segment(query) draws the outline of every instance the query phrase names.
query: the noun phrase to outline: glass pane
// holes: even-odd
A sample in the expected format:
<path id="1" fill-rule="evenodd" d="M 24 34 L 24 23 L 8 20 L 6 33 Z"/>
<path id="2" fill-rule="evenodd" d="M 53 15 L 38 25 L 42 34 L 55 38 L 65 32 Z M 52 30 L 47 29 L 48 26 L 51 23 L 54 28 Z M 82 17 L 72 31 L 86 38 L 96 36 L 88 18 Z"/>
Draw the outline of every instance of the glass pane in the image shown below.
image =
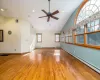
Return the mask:
<path id="1" fill-rule="evenodd" d="M 77 43 L 79 43 L 83 44 L 84 42 L 84 35 L 78 35 L 80 36 L 76 36 L 77 40 Z"/>
<path id="2" fill-rule="evenodd" d="M 38 42 L 41 42 L 42 41 L 41 37 L 42 39 L 42 35 L 38 35 Z"/>
<path id="3" fill-rule="evenodd" d="M 100 32 L 95 33 L 89 34 L 87 36 L 87 44 L 100 46 Z"/>
<path id="4" fill-rule="evenodd" d="M 58 35 L 56 35 L 56 42 L 59 42 L 60 40 L 60 36 Z"/>
<path id="5" fill-rule="evenodd" d="M 41 38 L 41 35 L 38 35 L 38 38 Z"/>
<path id="6" fill-rule="evenodd" d="M 69 37 L 69 42 L 72 43 L 73 43 L 73 37 Z"/>
<path id="7" fill-rule="evenodd" d="M 91 21 L 91 25 L 92 27 L 95 26 L 94 20 L 92 23 Z"/>
<path id="8" fill-rule="evenodd" d="M 99 19 L 97 20 L 95 20 L 95 25 L 99 25 Z"/>
<path id="9" fill-rule="evenodd" d="M 68 42 L 68 37 L 66 37 L 66 42 Z"/>
<path id="10" fill-rule="evenodd" d="M 87 27 L 90 27 L 90 23 L 89 24 L 88 22 Z"/>
<path id="11" fill-rule="evenodd" d="M 96 25 L 95 27 L 95 31 L 96 31 L 100 30 L 100 25 Z"/>
<path id="12" fill-rule="evenodd" d="M 90 16 L 91 16 L 96 13 L 100 11 L 100 0 L 88 0 L 88 2 L 84 5 L 79 14 L 78 17 L 77 21 L 79 21 L 76 23 L 82 22 L 80 21 L 84 20 Z M 82 18 L 82 20 L 79 20 L 80 17 L 79 16 L 83 17 Z M 94 26 L 93 23 L 92 25 Z"/>
<path id="13" fill-rule="evenodd" d="M 91 32 L 95 31 L 95 26 L 93 27 L 87 27 L 87 32 Z"/>
<path id="14" fill-rule="evenodd" d="M 83 34 L 84 32 L 84 26 L 80 27 L 77 27 L 76 34 Z"/>

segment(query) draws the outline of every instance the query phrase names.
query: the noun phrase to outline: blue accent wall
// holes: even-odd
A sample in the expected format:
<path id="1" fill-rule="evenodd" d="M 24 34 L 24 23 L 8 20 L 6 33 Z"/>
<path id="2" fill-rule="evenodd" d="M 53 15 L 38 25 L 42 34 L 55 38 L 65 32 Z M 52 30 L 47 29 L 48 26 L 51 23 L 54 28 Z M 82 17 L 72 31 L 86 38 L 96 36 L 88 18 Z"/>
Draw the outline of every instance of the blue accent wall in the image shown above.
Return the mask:
<path id="1" fill-rule="evenodd" d="M 90 48 L 83 47 L 70 44 L 62 43 L 61 44 L 61 48 L 63 49 L 78 59 L 93 69 L 100 73 L 100 50 L 98 50 Z M 67 31 L 69 28 L 74 27 L 74 20 L 77 12 L 77 8 L 70 17 L 69 19 L 63 28 L 62 31 Z"/>

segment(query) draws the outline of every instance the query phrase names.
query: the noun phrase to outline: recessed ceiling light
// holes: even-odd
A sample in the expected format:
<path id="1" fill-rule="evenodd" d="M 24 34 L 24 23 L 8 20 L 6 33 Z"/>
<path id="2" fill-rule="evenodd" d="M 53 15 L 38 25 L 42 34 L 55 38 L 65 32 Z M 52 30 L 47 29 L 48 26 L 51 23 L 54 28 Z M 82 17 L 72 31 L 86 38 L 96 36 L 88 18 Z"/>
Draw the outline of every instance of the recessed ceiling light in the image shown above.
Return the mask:
<path id="1" fill-rule="evenodd" d="M 35 12 L 35 10 L 32 10 L 32 12 Z"/>
<path id="2" fill-rule="evenodd" d="M 1 11 L 6 11 L 3 9 L 1 9 Z"/>
<path id="3" fill-rule="evenodd" d="M 66 11 L 61 11 L 64 12 Z"/>

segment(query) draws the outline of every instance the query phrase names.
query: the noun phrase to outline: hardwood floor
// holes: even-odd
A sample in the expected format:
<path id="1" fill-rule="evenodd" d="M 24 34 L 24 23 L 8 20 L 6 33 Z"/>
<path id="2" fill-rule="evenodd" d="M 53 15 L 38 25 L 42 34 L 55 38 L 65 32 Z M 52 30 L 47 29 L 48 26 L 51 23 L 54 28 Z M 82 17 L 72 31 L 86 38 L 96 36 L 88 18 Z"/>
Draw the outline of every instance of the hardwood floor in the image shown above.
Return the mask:
<path id="1" fill-rule="evenodd" d="M 34 51 L 34 52 L 22 55 L 11 55 L 7 56 L 3 57 L 5 56 L 0 56 L 0 80 L 100 80 L 100 74 L 97 73 L 90 68 L 85 65 L 81 62 L 76 59 L 64 51 L 59 49 L 38 49 Z"/>

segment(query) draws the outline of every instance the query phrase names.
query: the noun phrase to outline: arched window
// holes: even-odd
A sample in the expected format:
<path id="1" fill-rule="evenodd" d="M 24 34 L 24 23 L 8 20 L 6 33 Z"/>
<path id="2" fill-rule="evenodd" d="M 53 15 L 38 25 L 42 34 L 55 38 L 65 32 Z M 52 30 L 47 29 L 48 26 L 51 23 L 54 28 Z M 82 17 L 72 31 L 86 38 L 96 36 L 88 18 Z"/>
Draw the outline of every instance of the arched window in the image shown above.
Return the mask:
<path id="1" fill-rule="evenodd" d="M 72 30 L 71 34 L 72 33 L 71 37 L 68 33 L 66 37 L 66 43 L 68 44 L 72 44 L 76 45 L 81 46 L 92 48 L 99 49 L 100 51 L 100 0 L 88 0 L 87 2 L 87 0 L 83 2 L 79 9 L 80 11 L 81 12 L 77 11 L 79 12 L 78 17 L 76 13 L 77 19 L 75 19 L 75 24 L 77 24 L 73 27 L 76 27 Z M 81 11 L 80 9 L 81 7 Z"/>
<path id="2" fill-rule="evenodd" d="M 89 0 L 83 7 L 80 12 L 77 18 L 77 20 L 76 24 L 77 24 L 82 21 L 91 16 L 94 14 L 95 14 L 100 11 L 100 0 Z"/>

